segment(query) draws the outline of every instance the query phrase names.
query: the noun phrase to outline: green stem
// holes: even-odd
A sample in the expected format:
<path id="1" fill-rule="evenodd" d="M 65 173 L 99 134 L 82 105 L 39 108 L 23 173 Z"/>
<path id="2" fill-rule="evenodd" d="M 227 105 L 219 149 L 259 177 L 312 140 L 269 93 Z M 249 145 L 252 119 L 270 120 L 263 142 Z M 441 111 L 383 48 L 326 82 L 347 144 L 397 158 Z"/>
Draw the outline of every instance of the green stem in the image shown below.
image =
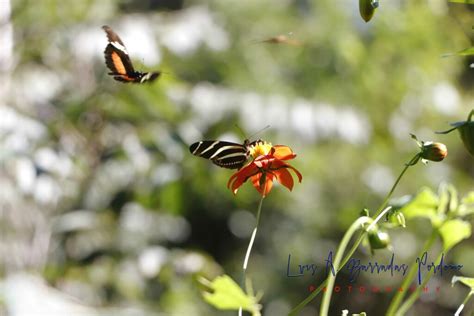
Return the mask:
<path id="1" fill-rule="evenodd" d="M 320 285 L 320 286 L 316 289 L 304 300 L 293 309 L 289 314 L 289 316 L 294 316 L 298 314 L 301 310 L 303 308 L 316 297 L 327 284 L 329 279 L 330 278 L 326 278 Z M 343 260 L 341 266 L 342 267 L 346 264 L 353 254 L 358 247 L 358 246 L 366 235 L 366 231 L 362 232 L 357 240 Z M 341 270 L 339 269 L 336 271 L 338 272 Z"/>
<path id="2" fill-rule="evenodd" d="M 370 223 L 361 236 L 363 237 L 368 232 L 373 229 L 376 224 L 391 208 L 391 206 L 382 211 L 376 219 L 374 220 L 368 217 L 361 217 L 356 220 L 347 231 L 342 239 L 337 251 L 333 266 L 335 267 L 336 273 L 329 273 L 326 290 L 323 296 L 322 302 L 320 310 L 320 315 L 326 316 L 328 313 L 332 292 L 337 274 L 345 265 L 352 256 L 355 251 L 363 238 L 359 237 L 356 243 L 357 245 L 356 247 L 352 247 L 347 255 L 345 256 L 342 265 L 341 262 L 342 256 L 344 253 L 350 240 L 354 234 L 359 228 L 363 228 L 365 223 Z"/>
<path id="3" fill-rule="evenodd" d="M 289 316 L 293 316 L 298 314 L 301 310 L 304 307 L 316 297 L 320 293 L 323 288 L 327 286 L 331 275 L 333 275 L 331 272 L 326 279 L 320 285 L 317 289 L 316 289 L 304 300 L 289 313 Z M 338 268 L 334 270 L 336 270 L 336 276 L 347 263 L 355 252 L 365 236 L 367 232 L 365 229 L 359 236 L 357 240 L 348 252 L 342 261 L 341 265 L 337 264 Z M 371 225 L 376 225 L 377 221 L 381 219 L 385 213 L 389 211 L 389 207 L 375 220 L 370 219 L 372 218 L 366 217 L 361 217 L 356 220 L 349 229 L 350 231 L 352 227 L 357 227 L 356 222 L 364 218 L 366 222 L 371 222 L 370 226 Z M 349 230 L 342 239 L 344 240 L 348 234 Z M 340 246 L 337 253 L 340 253 L 339 249 L 342 246 Z M 338 260 L 336 257 L 335 262 Z M 342 250 L 341 256 L 343 252 Z"/>
<path id="4" fill-rule="evenodd" d="M 303 308 L 315 298 L 328 283 L 329 278 L 326 278 L 320 285 L 317 289 L 316 289 L 305 299 L 292 310 L 288 315 L 289 316 L 294 316 L 298 314 L 301 310 Z M 366 233 L 365 231 L 360 234 L 360 235 L 356 242 L 346 256 L 342 261 L 341 267 L 342 267 L 346 264 L 353 254 L 364 237 Z M 338 272 L 342 269 L 338 269 L 337 272 Z"/>
<path id="5" fill-rule="evenodd" d="M 364 224 L 370 222 L 374 222 L 371 218 L 363 216 L 365 217 L 359 217 L 350 227 L 346 232 L 338 247 L 332 268 L 334 270 L 329 272 L 328 274 L 326 291 L 323 295 L 322 303 L 320 309 L 320 316 L 326 316 L 328 313 L 331 298 L 337 272 L 335 271 L 340 271 L 341 266 L 340 263 L 344 252 L 350 240 L 354 234 L 358 229 L 362 228 Z"/>
<path id="6" fill-rule="evenodd" d="M 474 293 L 474 291 L 471 290 L 466 297 L 462 303 L 458 308 L 454 315 L 455 316 L 459 316 L 461 312 L 464 308 L 464 307 L 470 298 Z"/>
<path id="7" fill-rule="evenodd" d="M 256 225 L 252 233 L 251 238 L 248 245 L 246 254 L 244 260 L 243 267 L 243 271 L 242 275 L 241 284 L 242 289 L 246 288 L 245 287 L 246 279 L 246 273 L 248 261 L 250 256 L 253 245 L 256 235 L 258 229 L 263 202 L 265 195 L 262 194 L 258 207 L 256 221 Z M 239 315 L 242 315 L 242 310 L 240 307 L 239 311 Z M 266 187 L 265 186 L 263 192 L 267 191 L 266 190 Z"/>
<path id="8" fill-rule="evenodd" d="M 412 264 L 407 275 L 401 284 L 400 288 L 404 289 L 404 291 L 399 291 L 392 300 L 387 311 L 386 316 L 392 316 L 396 315 L 396 312 L 405 295 L 406 291 L 414 277 L 417 272 L 417 266 Z M 433 231 L 429 239 L 425 243 L 422 251 L 420 257 L 427 251 L 429 250 L 436 239 L 437 235 L 436 231 Z"/>
<path id="9" fill-rule="evenodd" d="M 386 206 L 391 197 L 400 181 L 402 177 L 408 169 L 409 167 L 413 165 L 418 161 L 419 157 L 419 153 L 418 153 L 407 163 L 406 163 L 403 169 L 396 180 L 391 189 L 389 192 L 381 205 L 378 209 L 374 216 L 375 217 L 377 217 L 382 211 Z"/>
<path id="10" fill-rule="evenodd" d="M 257 212 L 256 225 L 254 229 L 250 240 L 248 246 L 243 266 L 244 276 L 244 282 L 245 280 L 245 274 L 247 267 L 248 260 L 250 256 L 250 255 L 256 235 L 260 219 L 261 211 L 263 203 L 263 201 L 265 197 L 263 194 L 260 200 Z"/>
<path id="11" fill-rule="evenodd" d="M 376 213 L 373 217 L 375 218 L 379 218 L 395 190 L 401 179 L 409 167 L 414 165 L 419 159 L 419 153 L 417 153 L 404 167 L 394 184 Z M 289 316 L 294 316 L 298 314 L 301 310 L 315 298 L 328 283 L 328 277 L 326 280 L 322 282 L 318 288 L 313 291 L 310 295 L 297 305 L 294 309 L 290 311 Z M 362 232 L 357 240 L 342 261 L 341 267 L 343 267 L 350 259 L 366 235 L 366 231 Z"/>
<path id="12" fill-rule="evenodd" d="M 398 311 L 396 313 L 397 316 L 401 316 L 405 314 L 408 310 L 415 302 L 418 298 L 422 289 L 425 288 L 426 285 L 434 273 L 434 269 L 431 269 L 424 277 L 422 284 L 417 287 L 417 288 L 408 298 L 402 305 Z M 443 253 L 440 253 L 435 261 L 436 262 L 440 262 Z"/>

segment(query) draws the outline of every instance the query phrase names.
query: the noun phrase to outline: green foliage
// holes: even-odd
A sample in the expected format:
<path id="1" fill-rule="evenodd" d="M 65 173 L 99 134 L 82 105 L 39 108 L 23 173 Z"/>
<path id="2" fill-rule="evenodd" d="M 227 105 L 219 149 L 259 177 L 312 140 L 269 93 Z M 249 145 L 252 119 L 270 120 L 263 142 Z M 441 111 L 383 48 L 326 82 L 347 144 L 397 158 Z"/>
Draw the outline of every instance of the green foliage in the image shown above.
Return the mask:
<path id="1" fill-rule="evenodd" d="M 470 4 L 474 4 L 474 0 L 449 0 L 449 2 L 455 3 Z"/>
<path id="2" fill-rule="evenodd" d="M 470 238 L 472 232 L 471 229 L 471 225 L 469 222 L 457 219 L 447 221 L 439 228 L 439 232 L 443 240 L 443 248 L 446 253 L 449 250 L 464 239 Z"/>
<path id="3" fill-rule="evenodd" d="M 474 278 L 455 276 L 454 275 L 451 282 L 454 287 L 454 283 L 459 282 L 465 285 L 470 288 L 471 291 L 474 292 Z"/>
<path id="4" fill-rule="evenodd" d="M 438 214 L 439 199 L 433 191 L 428 188 L 423 188 L 413 199 L 399 210 L 404 214 L 406 219 L 409 220 L 416 217 L 427 218 L 431 221 L 432 225 L 436 227 L 440 225 L 443 219 L 443 215 Z"/>
<path id="5" fill-rule="evenodd" d="M 473 192 L 470 193 L 458 203 L 458 198 L 456 190 L 453 186 L 448 185 L 440 187 L 440 193 L 438 196 L 428 188 L 423 189 L 409 202 L 399 210 L 404 214 L 407 219 L 417 218 L 426 218 L 430 220 L 432 226 L 437 228 L 443 240 L 444 250 L 447 251 L 464 239 L 468 238 L 471 234 L 471 224 L 467 221 L 455 217 L 463 217 L 473 212 L 473 206 L 471 201 Z"/>
<path id="6" fill-rule="evenodd" d="M 454 54 L 461 56 L 465 56 L 474 55 L 474 47 L 469 47 L 471 48 L 467 48 L 462 50 L 455 53 Z"/>
<path id="7" fill-rule="evenodd" d="M 200 281 L 209 288 L 212 292 L 204 292 L 203 295 L 205 300 L 210 304 L 219 309 L 226 310 L 238 310 L 241 308 L 246 311 L 250 312 L 254 316 L 260 316 L 261 305 L 258 304 L 259 298 L 254 296 L 251 287 L 248 287 L 247 294 L 243 291 L 235 281 L 233 281 L 231 277 L 227 275 L 223 275 L 215 278 L 212 282 L 205 280 Z"/>

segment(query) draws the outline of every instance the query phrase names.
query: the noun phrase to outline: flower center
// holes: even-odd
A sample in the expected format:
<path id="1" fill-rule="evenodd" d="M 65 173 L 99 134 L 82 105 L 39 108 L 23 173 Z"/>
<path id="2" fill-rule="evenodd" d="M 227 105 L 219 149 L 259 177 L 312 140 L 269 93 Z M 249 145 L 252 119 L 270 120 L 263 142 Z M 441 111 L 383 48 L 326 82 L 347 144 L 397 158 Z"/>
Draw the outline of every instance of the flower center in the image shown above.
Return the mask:
<path id="1" fill-rule="evenodd" d="M 264 141 L 259 141 L 254 145 L 250 146 L 249 150 L 250 154 L 254 159 L 260 156 L 269 154 L 271 150 L 272 146 L 272 144 Z"/>

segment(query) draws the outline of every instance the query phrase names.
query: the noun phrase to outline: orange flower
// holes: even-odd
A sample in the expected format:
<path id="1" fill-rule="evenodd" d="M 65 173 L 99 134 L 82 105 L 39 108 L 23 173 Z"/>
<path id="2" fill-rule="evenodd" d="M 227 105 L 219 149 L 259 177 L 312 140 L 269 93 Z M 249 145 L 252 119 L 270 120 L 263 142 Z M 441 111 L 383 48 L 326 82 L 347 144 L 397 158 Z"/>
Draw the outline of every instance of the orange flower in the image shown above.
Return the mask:
<path id="1" fill-rule="evenodd" d="M 236 194 L 239 188 L 250 178 L 253 185 L 262 196 L 266 196 L 271 190 L 275 179 L 291 191 L 294 185 L 294 181 L 292 176 L 288 169 L 291 169 L 297 176 L 300 183 L 302 180 L 302 176 L 298 170 L 285 162 L 286 160 L 290 160 L 297 157 L 288 146 L 280 145 L 271 146 L 271 144 L 260 141 L 250 148 L 250 153 L 254 160 L 231 176 L 228 182 L 228 187 Z"/>

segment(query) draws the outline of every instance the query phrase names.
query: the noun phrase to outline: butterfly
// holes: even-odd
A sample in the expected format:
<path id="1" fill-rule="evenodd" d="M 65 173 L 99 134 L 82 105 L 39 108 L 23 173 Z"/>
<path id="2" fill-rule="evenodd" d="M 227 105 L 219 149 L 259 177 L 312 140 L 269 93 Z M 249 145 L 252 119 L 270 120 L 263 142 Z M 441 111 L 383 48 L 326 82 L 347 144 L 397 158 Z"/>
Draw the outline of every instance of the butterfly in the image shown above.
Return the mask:
<path id="1" fill-rule="evenodd" d="M 205 140 L 193 143 L 189 148 L 191 154 L 200 157 L 211 160 L 215 164 L 220 167 L 231 169 L 240 169 L 248 159 L 250 155 L 250 148 L 258 143 L 263 141 L 259 140 L 251 142 L 247 139 L 246 139 L 243 144 L 233 143 L 233 142 L 209 140 Z"/>
<path id="2" fill-rule="evenodd" d="M 109 42 L 104 52 L 107 67 L 111 70 L 108 74 L 113 76 L 115 80 L 123 82 L 140 83 L 151 82 L 158 78 L 161 73 L 160 71 L 152 72 L 143 72 L 135 71 L 125 46 L 118 35 L 108 26 L 104 25 L 102 28 L 106 33 Z"/>
<path id="3" fill-rule="evenodd" d="M 275 44 L 287 44 L 293 46 L 301 46 L 304 44 L 298 40 L 294 39 L 290 39 L 290 38 L 284 35 L 278 35 L 273 37 L 272 37 L 265 40 L 259 42 Z"/>

